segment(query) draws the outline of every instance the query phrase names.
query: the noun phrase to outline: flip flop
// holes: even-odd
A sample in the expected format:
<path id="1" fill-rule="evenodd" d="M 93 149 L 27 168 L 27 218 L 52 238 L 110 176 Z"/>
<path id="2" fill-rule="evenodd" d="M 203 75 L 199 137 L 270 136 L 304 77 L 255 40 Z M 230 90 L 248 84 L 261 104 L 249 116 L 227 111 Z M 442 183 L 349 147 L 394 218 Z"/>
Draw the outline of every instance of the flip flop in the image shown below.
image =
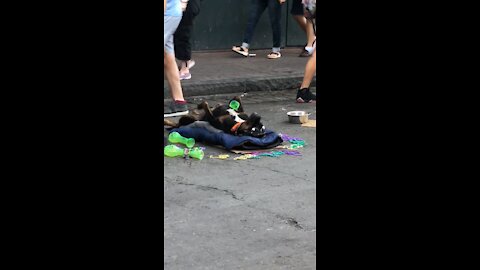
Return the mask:
<path id="1" fill-rule="evenodd" d="M 272 59 L 276 59 L 281 57 L 281 53 L 279 52 L 272 52 L 266 56 L 268 57 L 266 58 Z"/>
<path id="2" fill-rule="evenodd" d="M 233 51 L 246 57 L 248 57 L 249 56 L 248 49 L 246 49 L 240 46 L 233 46 L 232 48 L 232 52 Z"/>

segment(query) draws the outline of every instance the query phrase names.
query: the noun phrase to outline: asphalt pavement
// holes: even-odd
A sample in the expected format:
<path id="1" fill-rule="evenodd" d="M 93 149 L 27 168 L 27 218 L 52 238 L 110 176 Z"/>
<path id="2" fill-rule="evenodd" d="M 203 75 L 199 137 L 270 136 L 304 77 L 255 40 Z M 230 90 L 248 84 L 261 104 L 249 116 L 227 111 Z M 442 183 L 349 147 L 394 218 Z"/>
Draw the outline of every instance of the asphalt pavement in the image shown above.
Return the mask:
<path id="1" fill-rule="evenodd" d="M 285 112 L 295 110 L 304 110 L 311 113 L 310 119 L 316 119 L 316 104 L 295 104 L 295 90 L 273 91 L 265 90 L 257 92 L 249 92 L 242 99 L 246 111 L 259 113 L 265 126 L 277 132 L 305 139 L 307 146 L 299 150 L 302 156 L 263 157 L 259 159 L 241 160 L 232 160 L 238 155 L 208 145 L 196 144 L 206 147 L 205 156 L 203 160 L 164 157 L 164 269 L 173 269 L 311 269 L 316 269 L 316 164 L 316 129 L 289 123 Z M 223 103 L 236 94 L 243 94 L 241 90 L 237 93 L 220 94 L 213 96 L 197 96 L 187 98 L 190 107 L 206 99 L 210 104 Z M 229 154 L 230 158 L 226 160 L 210 159 L 209 155 Z M 238 61 L 249 61 L 253 59 L 241 59 Z"/>

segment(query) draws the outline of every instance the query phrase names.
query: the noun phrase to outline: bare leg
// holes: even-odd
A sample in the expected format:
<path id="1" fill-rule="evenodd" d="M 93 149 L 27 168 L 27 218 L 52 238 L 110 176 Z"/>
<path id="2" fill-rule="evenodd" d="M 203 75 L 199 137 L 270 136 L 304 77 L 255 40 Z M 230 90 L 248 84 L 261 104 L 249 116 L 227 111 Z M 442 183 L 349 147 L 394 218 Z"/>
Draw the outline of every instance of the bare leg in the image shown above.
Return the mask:
<path id="1" fill-rule="evenodd" d="M 306 65 L 304 78 L 302 84 L 300 88 L 302 89 L 305 88 L 309 88 L 310 85 L 316 72 L 316 49 L 315 49 L 312 55 L 312 57 L 310 57 Z"/>
<path id="2" fill-rule="evenodd" d="M 298 24 L 301 29 L 306 33 L 307 37 L 307 42 L 306 47 L 313 47 L 313 44 L 316 38 L 313 28 L 312 22 L 308 20 L 302 15 L 294 15 L 293 17 Z"/>
<path id="3" fill-rule="evenodd" d="M 301 15 L 293 15 L 293 17 L 298 24 L 301 29 L 305 32 L 307 31 L 306 26 L 307 26 L 305 17 Z"/>
<path id="4" fill-rule="evenodd" d="M 315 33 L 313 29 L 313 25 L 311 21 L 305 19 L 306 21 L 306 25 L 307 43 L 307 47 L 313 47 L 313 44 L 316 38 Z"/>
<path id="5" fill-rule="evenodd" d="M 164 69 L 165 75 L 167 79 L 173 100 L 178 100 L 183 101 L 184 99 L 180 81 L 178 68 L 173 54 L 165 53 L 165 50 L 164 53 Z"/>

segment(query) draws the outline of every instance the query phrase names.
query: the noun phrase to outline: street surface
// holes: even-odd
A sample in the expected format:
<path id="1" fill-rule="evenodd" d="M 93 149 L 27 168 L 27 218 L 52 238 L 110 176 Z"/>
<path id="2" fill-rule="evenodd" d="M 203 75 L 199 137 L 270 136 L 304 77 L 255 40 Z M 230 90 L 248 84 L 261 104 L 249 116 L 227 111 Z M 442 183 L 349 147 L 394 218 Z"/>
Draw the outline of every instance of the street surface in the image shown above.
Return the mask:
<path id="1" fill-rule="evenodd" d="M 174 158 L 164 157 L 164 269 L 172 270 L 181 269 L 189 270 L 204 269 L 294 269 L 299 270 L 316 268 L 316 140 L 316 129 L 288 123 L 287 111 L 304 110 L 311 113 L 309 119 L 316 119 L 316 104 L 295 104 L 296 90 L 252 92 L 243 97 L 244 108 L 248 114 L 255 112 L 259 113 L 266 128 L 294 137 L 304 138 L 308 146 L 299 150 L 303 156 L 264 157 L 260 159 L 242 160 L 233 160 L 237 155 L 224 150 L 201 144 L 195 146 L 206 146 L 204 160 Z M 233 95 L 229 95 L 187 98 L 192 108 L 204 99 L 212 106 L 218 103 L 226 103 Z M 209 155 L 230 154 L 229 160 L 209 159 Z"/>

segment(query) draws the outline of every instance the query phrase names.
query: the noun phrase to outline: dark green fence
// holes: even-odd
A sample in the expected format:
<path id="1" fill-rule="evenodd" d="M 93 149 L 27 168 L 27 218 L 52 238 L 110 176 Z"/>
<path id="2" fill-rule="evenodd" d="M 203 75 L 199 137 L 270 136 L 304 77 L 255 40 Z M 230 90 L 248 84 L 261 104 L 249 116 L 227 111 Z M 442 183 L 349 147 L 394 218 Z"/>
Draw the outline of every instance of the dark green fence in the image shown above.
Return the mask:
<path id="1" fill-rule="evenodd" d="M 193 49 L 197 51 L 202 50 L 220 50 L 229 49 L 234 45 L 240 45 L 242 41 L 248 18 L 248 12 L 250 0 L 202 0 L 201 11 L 195 21 L 194 31 L 192 39 L 193 43 Z M 305 44 L 306 36 L 305 34 L 291 16 L 290 12 L 292 0 L 287 0 L 282 9 L 282 47 L 291 46 L 301 46 Z M 268 11 L 266 9 L 255 30 L 254 36 L 252 41 L 251 48 L 257 49 L 264 48 L 271 48 L 272 44 L 272 33 L 269 21 Z"/>

